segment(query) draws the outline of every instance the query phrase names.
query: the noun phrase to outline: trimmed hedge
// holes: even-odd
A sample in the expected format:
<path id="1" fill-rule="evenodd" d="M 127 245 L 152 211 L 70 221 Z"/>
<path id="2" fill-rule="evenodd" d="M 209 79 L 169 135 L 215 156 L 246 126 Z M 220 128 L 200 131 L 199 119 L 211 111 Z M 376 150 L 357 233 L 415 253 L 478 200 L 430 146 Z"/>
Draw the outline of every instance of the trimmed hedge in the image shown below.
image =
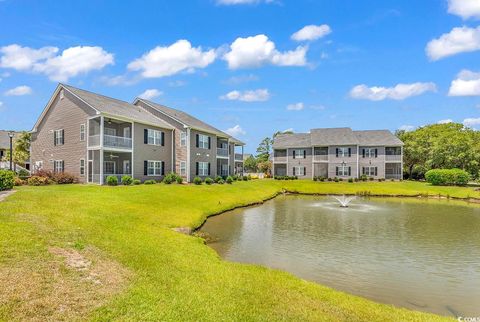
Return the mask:
<path id="1" fill-rule="evenodd" d="M 106 181 L 107 185 L 112 186 L 117 186 L 118 184 L 118 178 L 115 176 L 108 176 L 106 179 Z"/>
<path id="2" fill-rule="evenodd" d="M 463 170 L 459 169 L 433 169 L 426 172 L 425 177 L 426 181 L 434 185 L 457 185 L 461 186 L 465 185 L 469 182 L 470 178 L 470 174 Z"/>
<path id="3" fill-rule="evenodd" d="M 14 185 L 14 181 L 15 175 L 14 177 L 14 172 L 9 170 L 0 170 L 0 191 L 12 189 Z"/>
<path id="4" fill-rule="evenodd" d="M 121 183 L 124 185 L 132 185 L 133 183 L 133 179 L 132 177 L 128 175 L 123 175 L 121 179 Z"/>

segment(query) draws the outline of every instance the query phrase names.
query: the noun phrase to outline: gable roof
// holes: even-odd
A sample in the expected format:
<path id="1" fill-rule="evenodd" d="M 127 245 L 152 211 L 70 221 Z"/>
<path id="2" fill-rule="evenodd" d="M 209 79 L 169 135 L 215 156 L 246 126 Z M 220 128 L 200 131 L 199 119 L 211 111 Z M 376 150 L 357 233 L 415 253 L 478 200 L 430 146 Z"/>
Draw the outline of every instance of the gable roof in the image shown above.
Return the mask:
<path id="1" fill-rule="evenodd" d="M 101 114 L 106 114 L 114 117 L 116 116 L 126 118 L 139 123 L 147 124 L 169 129 L 173 129 L 173 127 L 166 122 L 156 117 L 144 109 L 130 103 L 109 97 L 73 87 L 69 85 L 61 84 L 61 86 L 82 100 L 95 109 Z"/>
<path id="2" fill-rule="evenodd" d="M 311 140 L 313 146 L 319 146 L 342 145 L 358 145 L 358 139 L 350 128 L 343 127 L 345 128 L 327 128 L 311 129 Z"/>
<path id="3" fill-rule="evenodd" d="M 183 111 L 162 105 L 145 99 L 139 98 L 135 98 L 134 104 L 139 101 L 143 102 L 159 112 L 168 116 L 177 121 L 185 126 L 198 130 L 217 135 L 218 136 L 228 138 L 232 140 L 235 143 L 243 145 L 243 142 L 224 132 L 206 123 Z"/>
<path id="4" fill-rule="evenodd" d="M 3 149 L 8 150 L 10 147 L 10 139 L 8 134 L 12 131 L 3 130 L 0 130 L 0 149 Z M 14 139 L 15 141 L 15 137 L 16 137 L 22 132 L 17 132 L 13 131 L 15 135 Z"/>
<path id="5" fill-rule="evenodd" d="M 366 130 L 362 131 L 353 131 L 359 141 L 359 145 L 372 146 L 385 146 L 389 145 L 396 146 L 403 145 L 403 142 L 391 132 L 388 130 Z"/>
<path id="6" fill-rule="evenodd" d="M 292 133 L 288 134 L 279 134 L 275 136 L 273 144 L 273 148 L 287 148 L 304 147 L 308 147 L 312 146 L 311 141 L 311 137 L 310 133 Z"/>
<path id="7" fill-rule="evenodd" d="M 349 128 L 343 127 L 345 128 L 323 128 L 313 129 L 308 133 L 280 134 L 275 137 L 273 145 L 273 148 L 277 149 L 318 146 L 362 145 L 367 146 L 399 146 L 404 145 L 402 141 L 396 137 L 393 133 L 388 130 L 377 130 L 353 131 Z"/>

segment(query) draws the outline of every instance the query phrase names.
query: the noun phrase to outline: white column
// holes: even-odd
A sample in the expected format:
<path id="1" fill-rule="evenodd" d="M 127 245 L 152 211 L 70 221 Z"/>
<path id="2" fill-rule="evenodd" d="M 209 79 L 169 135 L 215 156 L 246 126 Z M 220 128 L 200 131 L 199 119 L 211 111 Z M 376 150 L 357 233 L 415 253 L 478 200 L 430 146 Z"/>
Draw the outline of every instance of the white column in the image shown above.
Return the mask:
<path id="1" fill-rule="evenodd" d="M 312 145 L 312 163 L 311 167 L 312 175 L 312 181 L 314 177 L 314 148 Z"/>
<path id="2" fill-rule="evenodd" d="M 104 140 L 104 118 L 102 115 L 100 118 L 100 151 L 99 149 L 100 157 L 100 184 L 103 185 L 104 183 L 104 178 L 103 174 L 104 170 L 104 154 L 103 150 Z"/>
<path id="3" fill-rule="evenodd" d="M 191 170 L 190 172 L 191 164 L 190 148 L 191 146 L 191 133 L 190 128 L 187 128 L 187 164 L 186 168 L 187 174 L 187 182 L 191 182 Z"/>
<path id="4" fill-rule="evenodd" d="M 231 175 L 230 170 L 230 142 L 228 137 L 227 139 L 227 157 L 228 155 L 227 164 L 227 169 L 228 169 L 227 171 L 228 175 Z"/>
<path id="5" fill-rule="evenodd" d="M 131 161 L 130 168 L 131 166 L 131 175 L 134 180 L 134 161 L 135 143 L 135 126 L 133 121 L 132 123 L 131 136 L 132 144 Z"/>

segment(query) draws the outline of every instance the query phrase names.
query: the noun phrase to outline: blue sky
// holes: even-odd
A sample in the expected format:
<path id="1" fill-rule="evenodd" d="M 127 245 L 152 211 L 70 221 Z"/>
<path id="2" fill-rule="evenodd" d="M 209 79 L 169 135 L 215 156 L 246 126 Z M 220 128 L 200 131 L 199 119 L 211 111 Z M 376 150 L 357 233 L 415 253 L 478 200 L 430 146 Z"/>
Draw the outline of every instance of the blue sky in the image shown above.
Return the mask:
<path id="1" fill-rule="evenodd" d="M 130 102 L 141 94 L 163 104 L 184 110 L 245 141 L 249 152 L 253 152 L 262 138 L 287 129 L 304 132 L 312 128 L 347 126 L 357 129 L 409 128 L 450 119 L 480 129 L 480 2 L 476 0 L 369 1 L 209 0 L 175 1 L 66 1 L 59 5 L 58 1 L 28 1 L 0 0 L 0 129 L 30 130 L 59 81 Z"/>

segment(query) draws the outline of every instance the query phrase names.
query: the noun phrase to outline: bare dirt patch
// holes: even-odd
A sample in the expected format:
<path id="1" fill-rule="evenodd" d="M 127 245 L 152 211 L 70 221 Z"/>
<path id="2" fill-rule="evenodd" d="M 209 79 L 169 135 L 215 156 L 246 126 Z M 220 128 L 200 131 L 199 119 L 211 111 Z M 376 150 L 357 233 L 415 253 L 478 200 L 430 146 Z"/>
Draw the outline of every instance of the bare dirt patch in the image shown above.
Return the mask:
<path id="1" fill-rule="evenodd" d="M 15 263 L 10 266 L 0 265 L 0 320 L 12 317 L 19 320 L 41 321 L 50 320 L 76 320 L 84 318 L 91 312 L 104 304 L 114 296 L 126 288 L 132 275 L 130 271 L 123 267 L 118 263 L 108 258 L 96 248 L 89 247 L 81 251 L 71 248 L 50 247 L 44 259 L 30 259 Z"/>

